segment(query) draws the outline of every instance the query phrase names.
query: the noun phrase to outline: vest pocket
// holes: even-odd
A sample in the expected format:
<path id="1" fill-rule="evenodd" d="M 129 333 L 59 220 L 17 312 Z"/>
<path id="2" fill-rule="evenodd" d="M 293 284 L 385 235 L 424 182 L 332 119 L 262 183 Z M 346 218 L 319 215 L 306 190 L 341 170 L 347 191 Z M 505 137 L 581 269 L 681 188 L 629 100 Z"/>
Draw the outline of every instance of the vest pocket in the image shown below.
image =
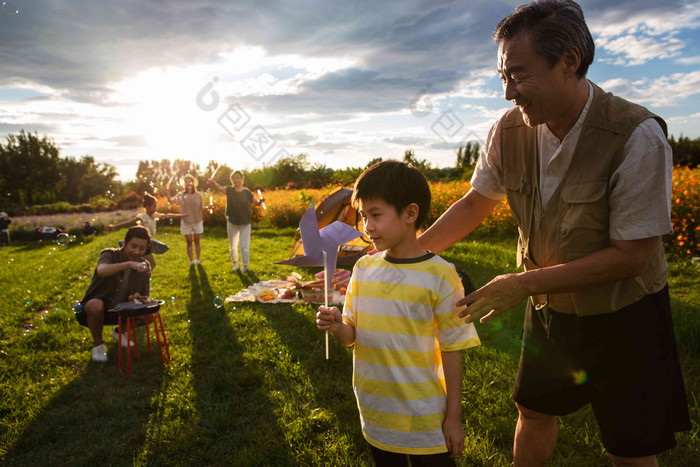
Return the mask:
<path id="1" fill-rule="evenodd" d="M 565 260 L 570 260 L 593 253 L 609 244 L 609 208 L 606 194 L 607 190 L 607 180 L 568 184 L 562 187 L 562 201 L 561 230 L 562 240 L 565 246 L 562 250 L 562 254 Z"/>
<path id="2" fill-rule="evenodd" d="M 505 188 L 509 205 L 517 224 L 522 228 L 526 228 L 521 220 L 526 219 L 530 214 L 530 207 L 532 204 L 531 195 L 532 197 L 532 185 L 526 182 L 524 174 L 511 172 L 505 172 L 503 182 Z M 526 232 L 527 236 L 531 232 Z"/>

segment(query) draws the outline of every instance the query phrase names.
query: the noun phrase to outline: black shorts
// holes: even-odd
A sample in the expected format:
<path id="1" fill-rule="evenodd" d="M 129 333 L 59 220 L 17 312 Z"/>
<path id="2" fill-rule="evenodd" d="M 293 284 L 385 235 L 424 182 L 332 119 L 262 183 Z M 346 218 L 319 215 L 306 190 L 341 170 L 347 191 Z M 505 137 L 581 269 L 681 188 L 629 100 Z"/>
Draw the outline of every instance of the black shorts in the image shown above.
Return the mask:
<path id="1" fill-rule="evenodd" d="M 117 312 L 110 312 L 105 310 L 103 314 L 103 325 L 117 325 L 119 316 Z M 87 320 L 86 313 L 84 309 L 85 305 L 90 299 L 81 302 L 80 311 L 75 313 L 76 320 L 83 326 L 87 326 Z M 107 307 L 106 305 L 103 299 L 103 306 Z"/>
<path id="2" fill-rule="evenodd" d="M 559 416 L 572 413 L 590 402 L 601 431 L 602 441 L 608 452 L 621 457 L 641 457 L 656 454 L 675 446 L 674 432 L 690 429 L 688 407 L 676 347 L 671 317 L 668 286 L 660 291 L 613 313 L 584 317 L 556 312 L 547 307 L 536 311 L 529 302 L 525 319 L 523 343 L 518 372 L 512 398 L 522 406 L 543 413 Z"/>

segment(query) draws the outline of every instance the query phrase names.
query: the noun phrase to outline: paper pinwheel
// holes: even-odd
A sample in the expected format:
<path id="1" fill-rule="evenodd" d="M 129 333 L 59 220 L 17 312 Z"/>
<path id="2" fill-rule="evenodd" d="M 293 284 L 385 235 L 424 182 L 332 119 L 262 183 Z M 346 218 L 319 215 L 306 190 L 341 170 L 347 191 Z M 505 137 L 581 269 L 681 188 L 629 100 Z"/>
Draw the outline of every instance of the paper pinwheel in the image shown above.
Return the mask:
<path id="1" fill-rule="evenodd" d="M 324 275 L 332 281 L 335 274 L 338 251 L 339 246 L 362 235 L 360 231 L 340 221 L 336 221 L 320 230 L 313 203 L 312 203 L 301 219 L 299 226 L 305 255 L 298 255 L 290 259 L 275 264 L 280 264 L 307 267 L 316 266 L 327 267 Z M 327 265 L 324 265 L 323 251 L 327 252 Z"/>

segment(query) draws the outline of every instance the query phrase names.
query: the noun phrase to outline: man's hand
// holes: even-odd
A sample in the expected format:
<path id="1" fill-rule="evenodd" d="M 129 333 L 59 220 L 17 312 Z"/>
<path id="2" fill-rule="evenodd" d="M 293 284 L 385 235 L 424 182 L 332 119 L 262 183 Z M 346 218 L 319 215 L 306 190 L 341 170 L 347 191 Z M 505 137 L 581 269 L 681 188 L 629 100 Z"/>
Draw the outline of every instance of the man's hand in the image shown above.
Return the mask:
<path id="1" fill-rule="evenodd" d="M 471 323 L 478 320 L 482 323 L 489 320 L 519 304 L 522 300 L 530 295 L 529 291 L 525 287 L 522 282 L 520 274 L 506 274 L 495 278 L 489 283 L 483 287 L 475 291 L 457 302 L 458 306 L 468 305 L 466 309 L 460 312 L 460 318 L 466 318 L 466 323 Z"/>
<path id="2" fill-rule="evenodd" d="M 150 275 L 151 271 L 151 269 L 149 263 L 141 261 L 131 261 L 130 264 L 131 269 L 143 274 Z"/>
<path id="3" fill-rule="evenodd" d="M 129 296 L 128 299 L 129 301 L 133 301 L 138 304 L 142 304 L 149 303 L 155 301 L 148 296 L 141 295 L 141 294 L 137 292 Z"/>
<path id="4" fill-rule="evenodd" d="M 446 418 L 443 424 L 442 430 L 445 438 L 445 442 L 448 450 L 449 457 L 452 458 L 462 453 L 464 449 L 465 434 L 460 419 L 452 417 L 454 418 Z"/>

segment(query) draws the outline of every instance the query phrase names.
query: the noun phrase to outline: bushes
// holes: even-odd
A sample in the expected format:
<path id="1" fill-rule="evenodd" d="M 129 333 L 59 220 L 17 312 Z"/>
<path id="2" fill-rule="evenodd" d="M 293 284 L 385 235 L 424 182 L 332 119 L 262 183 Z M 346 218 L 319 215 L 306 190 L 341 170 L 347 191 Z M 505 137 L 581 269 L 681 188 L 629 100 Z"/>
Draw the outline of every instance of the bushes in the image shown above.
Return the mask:
<path id="1" fill-rule="evenodd" d="M 691 169 L 677 165 L 674 169 L 673 188 L 672 217 L 674 234 L 664 238 L 666 248 L 670 253 L 696 256 L 700 256 L 700 168 Z M 267 211 L 258 206 L 253 208 L 253 223 L 278 227 L 296 227 L 304 212 L 313 201 L 316 205 L 338 187 L 332 184 L 323 188 L 298 190 L 284 189 L 267 191 L 262 194 L 266 198 Z M 465 181 L 431 183 L 432 199 L 431 209 L 426 220 L 427 225 L 432 224 L 452 204 L 460 199 L 470 188 L 469 182 Z M 513 236 L 517 233 L 516 223 L 505 200 L 498 205 L 477 230 L 483 233 Z M 29 214 L 44 215 L 57 212 L 77 213 L 82 212 L 87 213 L 105 210 L 115 206 L 105 199 L 95 205 L 85 205 L 73 206 L 66 203 L 55 203 L 50 205 L 34 206 L 31 213 L 15 213 L 15 215 Z M 206 210 L 203 214 L 205 224 L 225 226 L 225 215 L 226 199 L 223 194 L 202 192 L 204 204 L 208 206 L 211 195 L 212 211 Z M 142 197 L 132 191 L 120 201 L 119 205 L 141 207 Z M 178 208 L 169 205 L 166 198 L 160 197 L 158 201 L 158 212 L 179 212 Z M 69 227 L 75 223 L 67 222 Z"/>

